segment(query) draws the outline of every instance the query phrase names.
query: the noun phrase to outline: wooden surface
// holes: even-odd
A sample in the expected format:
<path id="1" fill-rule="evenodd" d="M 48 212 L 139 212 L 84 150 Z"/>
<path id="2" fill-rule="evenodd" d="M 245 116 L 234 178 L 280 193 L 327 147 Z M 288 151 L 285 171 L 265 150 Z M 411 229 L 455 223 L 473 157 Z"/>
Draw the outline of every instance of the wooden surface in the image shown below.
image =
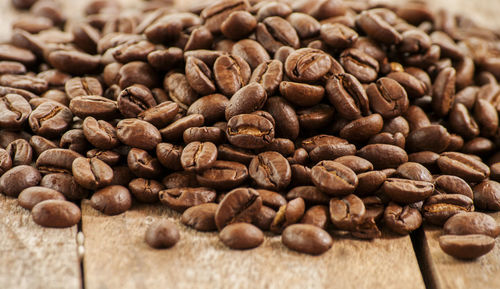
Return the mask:
<path id="1" fill-rule="evenodd" d="M 45 229 L 34 224 L 28 212 L 17 205 L 17 201 L 0 195 L 0 289 L 24 289 L 81 288 L 83 282 L 85 288 L 97 289 L 132 288 L 285 288 L 289 289 L 330 288 L 425 288 L 410 238 L 406 237 L 378 239 L 371 242 L 336 238 L 332 249 L 323 255 L 315 257 L 293 252 L 282 246 L 279 236 L 268 236 L 262 246 L 254 250 L 244 251 L 235 251 L 225 248 L 219 241 L 216 233 L 200 233 L 181 225 L 181 241 L 171 250 L 152 250 L 143 241 L 145 229 L 153 220 L 160 218 L 170 218 L 178 223 L 178 214 L 162 206 L 135 205 L 130 212 L 112 217 L 105 216 L 94 210 L 84 201 L 82 207 L 82 229 L 85 235 L 85 254 L 82 273 L 77 254 L 76 227 L 69 229 Z M 492 288 L 500 288 L 500 248 L 498 243 L 493 252 L 475 261 L 464 262 L 453 258 L 442 252 L 437 242 L 440 230 L 426 229 L 416 241 L 422 269 L 428 288 Z M 496 15 L 500 9 L 500 1 L 441 0 L 431 2 L 434 7 L 445 7 L 455 12 L 462 11 L 484 26 L 500 27 L 500 18 Z M 9 0 L 0 0 L 0 40 L 9 40 L 10 22 L 20 14 L 11 8 Z M 60 1 L 73 20 L 77 20 L 86 0 Z M 131 7 L 137 5 L 137 0 L 119 0 L 124 6 Z"/>
<path id="2" fill-rule="evenodd" d="M 85 285 L 86 289 L 117 288 L 164 288 L 168 284 L 176 284 L 170 288 L 186 289 L 197 288 L 237 288 L 242 289 L 262 288 L 313 289 L 326 288 L 334 284 L 336 288 L 425 288 L 411 242 L 409 237 L 386 238 L 369 241 L 336 238 L 331 250 L 320 256 L 310 256 L 294 252 L 281 245 L 280 236 L 267 235 L 264 244 L 254 250 L 238 251 L 228 249 L 220 242 L 216 233 L 201 233 L 184 226 L 179 223 L 179 214 L 163 206 L 137 205 L 131 210 L 119 216 L 108 217 L 91 208 L 87 200 L 82 203 L 83 215 L 82 229 L 85 236 L 85 256 L 84 261 Z M 153 250 L 144 243 L 144 232 L 150 223 L 161 218 L 167 218 L 179 224 L 181 230 L 181 240 L 171 250 Z"/>
<path id="3" fill-rule="evenodd" d="M 33 222 L 30 212 L 19 206 L 17 200 L 0 194 L 0 288 L 5 289 L 17 288 L 44 289 L 53 288 L 76 289 L 81 288 L 81 272 L 78 258 L 76 241 L 77 227 L 62 229 L 52 229 L 40 227 Z"/>

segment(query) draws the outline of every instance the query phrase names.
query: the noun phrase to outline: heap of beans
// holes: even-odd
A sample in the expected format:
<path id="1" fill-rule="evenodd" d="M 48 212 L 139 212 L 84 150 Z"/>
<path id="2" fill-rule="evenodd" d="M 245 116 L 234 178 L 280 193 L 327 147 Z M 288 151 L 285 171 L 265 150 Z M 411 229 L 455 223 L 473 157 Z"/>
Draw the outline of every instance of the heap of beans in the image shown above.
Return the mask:
<path id="1" fill-rule="evenodd" d="M 69 24 L 54 1 L 39 1 L 31 7 L 32 16 L 16 20 L 10 44 L 0 44 L 0 192 L 18 199 L 21 206 L 31 210 L 35 222 L 43 226 L 64 227 L 78 223 L 82 215 L 76 201 L 89 197 L 92 207 L 108 215 L 124 213 L 136 202 L 160 203 L 183 214 L 180 222 L 199 231 L 219 231 L 221 242 L 234 249 L 251 249 L 263 243 L 263 230 L 281 234 L 283 244 L 293 250 L 316 255 L 327 251 L 333 244 L 331 234 L 366 239 L 380 238 L 382 227 L 404 236 L 426 223 L 445 227 L 439 242 L 445 252 L 459 258 L 476 258 L 491 250 L 500 229 L 492 217 L 474 210 L 500 211 L 500 134 L 498 113 L 500 109 L 500 34 L 477 26 L 467 18 L 454 16 L 444 11 L 433 13 L 422 3 L 412 2 L 399 6 L 370 6 L 369 1 L 303 0 L 290 2 L 230 0 L 217 2 L 183 13 L 173 7 L 149 3 L 144 11 L 122 12 L 115 1 L 94 0 L 86 8 L 83 22 Z M 180 237 L 175 224 L 164 220 L 148 229 L 145 240 L 153 247 L 172 247 Z M 28 8 L 34 1 L 12 1 L 17 7 Z"/>

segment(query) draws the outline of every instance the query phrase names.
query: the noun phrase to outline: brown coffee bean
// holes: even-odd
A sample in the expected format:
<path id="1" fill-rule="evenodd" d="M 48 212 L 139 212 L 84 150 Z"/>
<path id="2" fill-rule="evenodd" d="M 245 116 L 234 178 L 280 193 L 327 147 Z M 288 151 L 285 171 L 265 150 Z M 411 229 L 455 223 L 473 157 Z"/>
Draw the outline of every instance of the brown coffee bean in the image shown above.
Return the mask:
<path id="1" fill-rule="evenodd" d="M 336 228 L 343 230 L 354 231 L 358 225 L 362 223 L 365 212 L 365 208 L 364 204 L 360 198 L 352 194 L 350 194 L 345 197 L 341 199 L 337 198 L 332 198 L 329 204 L 331 221 Z"/>
<path id="2" fill-rule="evenodd" d="M 496 211 L 500 210 L 500 202 L 498 197 L 500 193 L 500 183 L 492 180 L 484 180 L 478 184 L 473 187 L 474 198 L 474 203 L 479 209 Z"/>
<path id="3" fill-rule="evenodd" d="M 305 201 L 301 198 L 297 198 L 292 200 L 287 204 L 280 207 L 273 220 L 270 226 L 270 231 L 275 233 L 279 233 L 283 231 L 287 227 L 293 224 L 298 223 L 303 216 L 305 211 Z"/>
<path id="4" fill-rule="evenodd" d="M 215 92 L 216 89 L 215 84 L 212 78 L 212 72 L 204 62 L 194 57 L 188 57 L 186 61 L 186 68 L 185 66 L 186 76 L 187 80 L 191 87 L 197 92 L 202 95 L 207 95 Z"/>
<path id="5" fill-rule="evenodd" d="M 431 174 L 427 168 L 422 165 L 418 163 L 412 162 L 408 162 L 401 165 L 397 168 L 397 172 L 398 176 L 402 178 L 407 179 L 418 181 L 422 181 L 431 182 L 433 181 L 433 178 Z"/>
<path id="6" fill-rule="evenodd" d="M 230 0 L 232 1 L 215 2 L 210 5 L 201 11 L 200 16 L 203 21 L 204 19 L 205 27 L 207 28 L 213 33 L 219 33 L 221 29 L 221 25 L 227 18 L 231 13 L 235 11 L 246 10 L 248 7 L 248 3 L 242 0 Z"/>
<path id="7" fill-rule="evenodd" d="M 73 117 L 71 110 L 65 106 L 53 101 L 49 101 L 41 104 L 33 110 L 28 119 L 29 120 L 29 124 L 33 132 L 39 135 L 50 138 L 55 137 L 61 134 L 68 128 Z"/>
<path id="8" fill-rule="evenodd" d="M 321 254 L 325 252 L 331 247 L 333 243 L 332 239 L 328 233 L 322 229 L 316 226 L 307 224 L 295 224 L 288 227 L 283 231 L 282 236 L 282 241 L 285 246 L 291 249 L 299 252 L 313 255 L 317 255 Z"/>
<path id="9" fill-rule="evenodd" d="M 178 230 L 176 225 L 172 222 L 166 219 L 155 222 L 146 230 L 145 239 L 146 243 L 151 247 L 156 249 L 160 249 L 169 248 L 175 245 L 180 239 L 180 234 Z"/>
<path id="10" fill-rule="evenodd" d="M 386 226 L 393 231 L 401 235 L 406 235 L 420 227 L 422 223 L 422 217 L 420 213 L 417 209 L 413 208 L 408 205 L 404 206 L 401 206 L 391 201 L 384 211 L 384 221 Z"/>
<path id="11" fill-rule="evenodd" d="M 184 169 L 188 171 L 193 170 L 200 172 L 210 168 L 215 162 L 217 158 L 217 147 L 213 143 L 209 142 L 203 142 L 205 143 L 197 142 L 191 142 L 183 149 L 180 160 L 181 164 Z"/>
<path id="12" fill-rule="evenodd" d="M 132 203 L 132 199 L 129 190 L 125 187 L 117 185 L 111 185 L 103 188 L 95 192 L 90 200 L 92 207 L 97 210 L 107 215 L 115 215 L 120 214 L 126 211 L 131 207 Z"/>
<path id="13" fill-rule="evenodd" d="M 370 171 L 357 175 L 358 179 L 358 185 L 355 190 L 355 194 L 359 196 L 364 196 L 372 194 L 380 188 L 387 178 L 386 174 L 381 171 Z"/>
<path id="14" fill-rule="evenodd" d="M 221 55 L 215 60 L 213 70 L 215 79 L 217 86 L 222 93 L 227 96 L 231 96 L 237 92 L 241 88 L 249 82 L 251 74 L 251 69 L 247 62 L 240 57 L 236 56 L 226 55 Z M 247 13 L 246 11 L 241 13 Z"/>
<path id="15" fill-rule="evenodd" d="M 270 143 L 274 137 L 274 126 L 269 120 L 261 116 L 253 114 L 241 114 L 232 117 L 228 122 L 226 134 L 229 142 L 238 147 L 252 149 L 264 147 Z"/>
<path id="16" fill-rule="evenodd" d="M 382 186 L 382 191 L 392 200 L 398 203 L 409 204 L 425 200 L 430 196 L 431 196 L 434 190 L 434 185 L 430 182 L 426 181 L 422 181 L 402 179 L 392 178 L 388 178 Z"/>
<path id="17" fill-rule="evenodd" d="M 89 191 L 81 186 L 75 181 L 73 176 L 69 174 L 65 173 L 51 173 L 44 175 L 40 182 L 40 186 L 52 189 L 59 192 L 63 194 L 65 198 L 69 200 L 74 201 L 80 200 L 85 198 L 89 195 Z"/>
<path id="18" fill-rule="evenodd" d="M 356 24 L 371 38 L 377 41 L 387 44 L 397 44 L 402 40 L 402 36 L 391 25 L 391 24 L 386 21 L 383 16 L 380 15 L 373 10 L 367 10 L 358 15 L 356 19 Z"/>
<path id="19" fill-rule="evenodd" d="M 385 118 L 392 118 L 403 114 L 409 108 L 409 102 L 407 94 L 404 88 L 396 81 L 390 78 L 383 77 L 378 79 L 375 83 L 371 83 L 366 90 L 366 93 L 369 99 L 372 110 L 380 114 Z"/>
<path id="20" fill-rule="evenodd" d="M 48 200 L 65 200 L 65 197 L 59 192 L 53 189 L 35 186 L 24 189 L 19 195 L 18 198 L 18 202 L 20 206 L 26 209 L 30 210 L 37 204 L 43 201 Z"/>
<path id="21" fill-rule="evenodd" d="M 346 72 L 351 74 L 355 76 L 360 82 L 365 83 L 371 82 L 375 80 L 377 76 L 379 69 L 379 63 L 373 58 L 361 50 L 354 48 L 348 48 L 341 53 L 340 58 L 340 62 L 344 68 Z"/>
<path id="22" fill-rule="evenodd" d="M 323 205 L 318 205 L 310 207 L 308 210 L 307 209 L 300 223 L 305 224 L 309 224 L 314 225 L 323 229 L 326 229 L 330 222 L 329 217 L 329 211 L 327 206 Z"/>
<path id="23" fill-rule="evenodd" d="M 435 80 L 433 84 L 433 90 L 432 105 L 434 112 L 441 116 L 447 115 L 454 101 L 455 95 L 455 90 L 456 72 L 454 68 L 444 68 L 438 75 Z"/>
<path id="24" fill-rule="evenodd" d="M 470 198 L 473 199 L 473 192 L 469 184 L 459 177 L 451 175 L 441 175 L 434 180 L 435 188 L 435 193 L 442 194 L 461 194 Z"/>
<path id="25" fill-rule="evenodd" d="M 383 144 L 369 144 L 358 150 L 357 155 L 371 162 L 375 169 L 396 168 L 400 165 L 408 161 L 408 155 L 404 150 L 399 147 L 393 145 Z"/>
<path id="26" fill-rule="evenodd" d="M 285 70 L 288 77 L 293 81 L 309 83 L 319 80 L 322 77 L 331 69 L 332 62 L 329 56 L 321 50 L 309 48 L 301 48 L 291 53 L 285 63 Z"/>
<path id="27" fill-rule="evenodd" d="M 268 190 L 262 189 L 257 190 L 262 199 L 263 205 L 269 207 L 273 209 L 279 209 L 281 206 L 286 205 L 287 202 L 285 198 L 280 194 L 276 192 Z"/>
<path id="28" fill-rule="evenodd" d="M 156 147 L 156 154 L 159 161 L 162 165 L 169 169 L 174 170 L 181 170 L 182 166 L 180 160 L 183 148 L 182 146 L 175 145 L 168 143 L 159 143 Z"/>
<path id="29" fill-rule="evenodd" d="M 494 218 L 486 214 L 478 212 L 470 212 L 466 213 L 459 213 L 449 218 L 444 225 L 443 228 L 445 234 L 456 235 L 483 234 L 495 238 L 500 234 L 500 228 Z"/>
<path id="30" fill-rule="evenodd" d="M 0 97 L 0 128 L 12 129 L 16 130 L 21 128 L 27 121 L 29 116 L 33 112 L 29 104 L 23 96 L 16 94 L 7 94 Z"/>
<path id="31" fill-rule="evenodd" d="M 130 86 L 138 84 L 143 85 L 149 88 L 155 87 L 159 81 L 156 73 L 152 67 L 147 63 L 139 61 L 134 61 L 126 64 L 121 67 L 119 71 L 119 84 L 120 88 L 124 89 Z"/>
<path id="32" fill-rule="evenodd" d="M 135 84 L 124 89 L 119 95 L 117 100 L 118 108 L 123 116 L 127 118 L 132 118 L 137 117 L 141 113 L 148 109 L 153 107 L 157 104 L 151 92 L 148 88 L 143 85 Z"/>
<path id="33" fill-rule="evenodd" d="M 264 239 L 264 235 L 261 230 L 257 227 L 251 224 L 247 223 L 233 223 L 226 226 L 220 231 L 219 236 L 220 240 L 227 246 L 232 249 L 251 249 L 257 247 L 263 243 Z"/>
<path id="34" fill-rule="evenodd" d="M 35 186 L 40 182 L 41 176 L 39 171 L 33 167 L 26 165 L 21 165 L 12 168 L 6 171 L 0 178 L 0 192 L 8 196 L 12 197 L 16 197 L 25 189 L 30 187 Z"/>
<path id="35" fill-rule="evenodd" d="M 250 223 L 256 216 L 259 213 L 262 206 L 262 199 L 256 190 L 249 188 L 238 188 L 227 193 L 220 203 L 215 215 L 215 222 L 219 230 L 232 223 L 243 222 Z"/>
<path id="36" fill-rule="evenodd" d="M 164 186 L 159 182 L 155 180 L 146 179 L 142 178 L 138 178 L 131 181 L 128 185 L 129 190 L 134 196 L 137 199 L 141 202 L 148 203 L 153 203 L 159 200 L 158 194 L 160 190 L 164 190 Z"/>
<path id="37" fill-rule="evenodd" d="M 175 172 L 167 175 L 162 179 L 162 183 L 165 187 L 167 189 L 180 188 L 188 186 L 189 187 L 198 187 L 199 185 L 196 179 L 196 175 L 192 172 L 181 171 L 179 172 Z"/>
<path id="38" fill-rule="evenodd" d="M 441 154 L 440 158 L 437 161 L 438 166 L 443 174 L 448 174 L 458 176 L 466 181 L 473 182 L 479 182 L 488 177 L 490 173 L 489 167 L 480 161 L 469 155 L 464 154 L 455 152 L 446 152 Z"/>
<path id="39" fill-rule="evenodd" d="M 273 209 L 263 205 L 260 211 L 253 221 L 253 222 L 256 226 L 262 230 L 269 230 L 272 223 L 276 215 L 276 211 Z"/>
<path id="40" fill-rule="evenodd" d="M 115 128 L 107 122 L 103 120 L 97 120 L 94 118 L 89 116 L 84 119 L 83 124 L 83 133 L 88 141 L 94 146 L 101 149 L 110 149 L 118 145 L 119 143 Z"/>
<path id="41" fill-rule="evenodd" d="M 165 91 L 167 91 L 170 98 L 179 105 L 182 109 L 188 109 L 189 105 L 196 101 L 198 97 L 198 95 L 194 89 L 190 85 L 185 75 L 180 73 L 170 73 L 165 76 L 163 84 Z"/>
<path id="42" fill-rule="evenodd" d="M 124 119 L 120 120 L 116 126 L 117 136 L 119 140 L 123 143 L 132 147 L 148 150 L 155 148 L 162 140 L 160 133 L 157 128 L 148 122 L 137 119 Z"/>
<path id="43" fill-rule="evenodd" d="M 301 83 L 290 82 L 286 81 L 282 81 L 279 86 L 280 92 L 282 96 L 292 103 L 299 106 L 312 106 L 318 104 L 323 98 L 325 89 L 322 86 L 312 85 Z"/>
<path id="44" fill-rule="evenodd" d="M 147 151 L 141 149 L 133 148 L 129 150 L 127 157 L 127 163 L 128 167 L 132 173 L 136 176 L 146 178 L 155 178 L 159 176 L 163 171 L 161 166 L 158 160 L 150 155 Z"/>
<path id="45" fill-rule="evenodd" d="M 215 213 L 218 207 L 218 205 L 214 203 L 207 203 L 194 206 L 189 208 L 182 214 L 181 221 L 184 225 L 191 227 L 199 231 L 213 231 L 217 230 L 215 223 Z"/>
<path id="46" fill-rule="evenodd" d="M 232 46 L 231 53 L 233 55 L 240 57 L 247 62 L 251 69 L 254 70 L 260 64 L 269 61 L 270 57 L 268 53 L 262 45 L 258 42 L 254 40 L 248 39 L 244 39 L 237 42 Z"/>
<path id="47" fill-rule="evenodd" d="M 302 198 L 308 204 L 327 204 L 330 199 L 330 196 L 321 191 L 314 186 L 297 186 L 292 189 L 287 193 L 286 197 L 289 201 L 298 198 Z"/>
<path id="48" fill-rule="evenodd" d="M 340 137 L 352 142 L 361 141 L 365 140 L 373 136 L 382 130 L 383 126 L 383 120 L 380 114 L 372 114 L 372 115 L 360 118 L 352 121 L 342 128 L 340 132 Z"/>
<path id="49" fill-rule="evenodd" d="M 298 118 L 295 111 L 291 105 L 284 98 L 280 97 L 270 97 L 267 101 L 265 108 L 272 116 L 276 120 L 275 128 L 277 137 L 285 137 L 293 140 L 297 138 L 299 133 L 300 128 Z"/>
<path id="50" fill-rule="evenodd" d="M 459 194 L 440 194 L 429 197 L 425 202 L 422 211 L 424 217 L 426 221 L 436 225 L 441 226 L 445 223 L 447 219 L 454 215 L 458 213 L 465 212 L 469 212 L 474 210 L 474 205 L 472 199 L 463 195 Z"/>
<path id="51" fill-rule="evenodd" d="M 450 128 L 455 132 L 461 136 L 468 138 L 472 138 L 478 136 L 480 132 L 479 126 L 478 125 L 467 109 L 464 105 L 460 103 L 456 103 L 452 108 L 449 114 L 449 120 Z"/>
<path id="52" fill-rule="evenodd" d="M 313 183 L 322 191 L 330 195 L 337 196 L 347 195 L 353 192 L 358 184 L 358 180 L 355 173 L 349 168 L 339 163 L 332 161 L 322 161 L 312 168 L 311 175 Z"/>
<path id="53" fill-rule="evenodd" d="M 181 139 L 184 131 L 188 128 L 192 127 L 196 127 L 203 126 L 204 122 L 204 117 L 200 114 L 192 114 L 178 119 L 164 128 L 160 130 L 161 135 L 165 141 L 176 141 Z"/>
<path id="54" fill-rule="evenodd" d="M 175 188 L 163 190 L 159 192 L 159 198 L 162 203 L 171 208 L 177 211 L 182 212 L 189 208 L 200 204 L 214 202 L 216 197 L 216 192 L 212 189 L 201 187 L 196 188 L 186 187 L 179 188 Z"/>
<path id="55" fill-rule="evenodd" d="M 30 144 L 26 140 L 22 139 L 17 139 L 9 144 L 6 148 L 7 153 L 10 155 L 12 162 L 12 166 L 25 165 L 30 165 L 32 162 L 33 150 Z"/>
<path id="56" fill-rule="evenodd" d="M 220 28 L 223 35 L 230 39 L 234 40 L 238 40 L 243 38 L 249 34 L 254 30 L 257 25 L 257 21 L 253 15 L 245 11 L 235 11 L 228 15 L 228 16 L 221 24 Z"/>
<path id="57" fill-rule="evenodd" d="M 328 80 L 325 87 L 329 101 L 332 103 L 338 113 L 343 117 L 350 120 L 359 118 L 363 115 L 368 115 L 369 107 L 369 102 L 365 91 L 361 84 L 353 75 L 345 73 L 342 73 L 335 75 Z"/>
<path id="58" fill-rule="evenodd" d="M 72 172 L 76 182 L 82 186 L 88 189 L 94 190 L 108 185 L 111 183 L 113 176 L 113 172 L 111 168 L 107 164 L 100 160 L 96 158 L 92 158 L 90 159 L 82 157 L 78 157 L 73 161 L 72 168 Z"/>
<path id="59" fill-rule="evenodd" d="M 300 44 L 298 36 L 296 31 L 291 24 L 281 17 L 275 16 L 265 18 L 263 21 L 257 24 L 256 32 L 255 33 L 257 41 L 271 54 L 273 54 L 282 46 L 288 46 L 296 49 L 300 48 Z"/>
<path id="60" fill-rule="evenodd" d="M 90 95 L 102 96 L 103 90 L 99 80 L 93 77 L 75 77 L 68 80 L 64 85 L 67 96 L 71 99 L 81 96 L 92 96 Z"/>
<path id="61" fill-rule="evenodd" d="M 241 164 L 237 162 L 229 161 L 222 161 L 216 160 L 210 168 L 205 170 L 196 176 L 197 181 L 200 185 L 213 188 L 219 190 L 223 190 L 232 189 L 240 185 L 247 179 L 248 175 L 248 171 L 245 165 Z"/>
<path id="62" fill-rule="evenodd" d="M 419 128 L 411 131 L 406 140 L 407 146 L 408 151 L 431 151 L 435 152 L 440 153 L 446 150 L 450 143 L 451 137 L 446 128 L 440 125 L 430 125 L 425 127 Z"/>
<path id="63" fill-rule="evenodd" d="M 63 228 L 67 227 L 71 227 L 75 225 L 80 221 L 81 217 L 81 212 L 79 207 L 72 203 L 67 201 L 61 200 L 46 200 L 41 202 L 34 206 L 32 210 L 32 214 L 34 222 L 42 226 L 46 227 Z"/>
<path id="64" fill-rule="evenodd" d="M 472 234 L 470 235 L 444 235 L 439 238 L 439 244 L 442 250 L 448 254 L 454 257 L 462 259 L 474 259 L 486 254 L 492 250 L 495 244 L 495 239 L 489 236 L 477 234 Z"/>
<path id="65" fill-rule="evenodd" d="M 291 180 L 291 169 L 287 160 L 279 153 L 271 151 L 267 151 L 259 154 L 253 158 L 249 166 L 249 172 L 250 176 L 257 185 L 259 187 L 266 189 L 275 190 L 279 191 L 287 187 Z"/>
<path id="66" fill-rule="evenodd" d="M 234 116 L 241 114 L 247 114 L 259 110 L 263 107 L 266 102 L 267 98 L 267 93 L 261 85 L 257 83 L 250 83 L 249 85 L 245 86 L 240 89 L 232 96 L 227 105 L 225 111 L 225 116 L 227 121 Z"/>
<path id="67" fill-rule="evenodd" d="M 100 62 L 100 57 L 77 51 L 78 50 L 56 50 L 49 53 L 47 61 L 55 68 L 61 71 L 77 75 L 85 74 L 94 72 L 98 69 Z"/>
<path id="68" fill-rule="evenodd" d="M 118 107 L 116 102 L 110 99 L 104 97 L 98 96 L 79 96 L 74 98 L 70 101 L 69 108 L 74 115 L 84 119 L 89 116 L 91 116 L 97 119 L 104 119 L 108 120 L 117 117 L 119 113 Z"/>

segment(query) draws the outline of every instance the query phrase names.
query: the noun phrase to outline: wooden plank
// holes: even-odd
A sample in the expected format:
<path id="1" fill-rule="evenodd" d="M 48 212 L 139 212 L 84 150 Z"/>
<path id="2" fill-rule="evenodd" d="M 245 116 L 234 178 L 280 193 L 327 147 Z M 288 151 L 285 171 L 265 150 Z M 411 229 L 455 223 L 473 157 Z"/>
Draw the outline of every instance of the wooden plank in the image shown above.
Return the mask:
<path id="1" fill-rule="evenodd" d="M 129 212 L 116 216 L 106 216 L 91 208 L 86 200 L 82 205 L 83 213 L 82 228 L 85 238 L 85 255 L 84 259 L 85 287 L 89 289 L 114 288 L 200 288 L 276 288 L 299 289 L 330 288 L 334 286 L 338 288 L 425 288 L 411 242 L 410 237 L 392 237 L 369 241 L 346 239 L 336 239 L 331 250 L 320 256 L 311 256 L 290 251 L 282 245 L 279 236 L 267 236 L 263 245 L 256 249 L 245 251 L 237 251 L 228 249 L 219 241 L 216 233 L 201 233 L 179 224 L 182 238 L 175 247 L 167 250 L 153 250 L 144 243 L 144 233 L 150 223 L 159 218 L 167 218 L 179 223 L 179 214 L 161 205 L 135 205 Z"/>
<path id="2" fill-rule="evenodd" d="M 77 254 L 77 245 L 76 241 L 77 227 L 62 229 L 43 228 L 33 222 L 30 212 L 17 204 L 17 200 L 0 194 L 0 288 L 5 289 L 81 289 L 81 279 L 80 264 Z"/>
<path id="3" fill-rule="evenodd" d="M 493 289 L 500 288 L 500 242 L 497 237 L 495 248 L 489 253 L 475 260 L 469 261 L 465 261 L 454 258 L 448 255 L 441 250 L 438 240 L 441 234 L 443 229 L 431 226 L 425 226 L 421 237 L 421 241 L 420 245 L 422 250 L 424 264 L 423 268 L 428 269 L 423 273 L 427 275 L 431 288 L 436 289 L 472 289 L 476 288 L 485 289 Z M 500 212 L 489 214 L 500 223 Z"/>

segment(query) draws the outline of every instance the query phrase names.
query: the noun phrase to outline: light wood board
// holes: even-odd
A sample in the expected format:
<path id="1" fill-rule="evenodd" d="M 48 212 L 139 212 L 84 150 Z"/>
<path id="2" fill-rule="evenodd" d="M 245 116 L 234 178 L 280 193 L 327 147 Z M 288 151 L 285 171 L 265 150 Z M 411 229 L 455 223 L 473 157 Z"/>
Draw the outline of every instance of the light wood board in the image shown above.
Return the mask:
<path id="1" fill-rule="evenodd" d="M 441 228 L 426 226 L 423 231 L 421 243 L 422 249 L 423 259 L 425 263 L 424 267 L 428 274 L 431 287 L 437 289 L 471 289 L 469 288 L 493 289 L 500 288 L 500 239 L 497 238 L 495 248 L 487 254 L 475 260 L 467 261 L 458 260 L 443 252 L 440 247 L 438 242 L 439 238 L 442 234 Z M 495 218 L 497 222 L 500 222 L 500 213 L 489 214 Z"/>
<path id="2" fill-rule="evenodd" d="M 168 218 L 179 224 L 178 213 L 159 205 L 137 205 L 131 210 L 121 215 L 109 217 L 91 208 L 87 200 L 82 203 L 83 215 L 82 228 L 85 235 L 85 256 L 84 260 L 85 284 L 86 289 L 117 288 L 226 288 L 285 288 L 289 289 L 339 288 L 425 288 L 409 237 L 385 238 L 372 241 L 365 241 L 349 239 L 336 239 L 332 248 L 326 253 L 320 256 L 311 256 L 291 251 L 282 245 L 279 236 L 267 236 L 263 245 L 253 250 L 240 251 L 230 250 L 219 241 L 217 233 L 207 233 L 197 232 L 180 224 L 181 240 L 173 248 L 165 250 L 150 249 L 144 241 L 145 230 L 152 222 L 161 218 Z"/>
<path id="3" fill-rule="evenodd" d="M 78 259 L 76 239 L 77 226 L 65 229 L 56 229 L 44 228 L 34 223 L 29 211 L 19 206 L 17 200 L 0 194 L 0 289 L 81 289 L 81 276 L 80 263 Z"/>

